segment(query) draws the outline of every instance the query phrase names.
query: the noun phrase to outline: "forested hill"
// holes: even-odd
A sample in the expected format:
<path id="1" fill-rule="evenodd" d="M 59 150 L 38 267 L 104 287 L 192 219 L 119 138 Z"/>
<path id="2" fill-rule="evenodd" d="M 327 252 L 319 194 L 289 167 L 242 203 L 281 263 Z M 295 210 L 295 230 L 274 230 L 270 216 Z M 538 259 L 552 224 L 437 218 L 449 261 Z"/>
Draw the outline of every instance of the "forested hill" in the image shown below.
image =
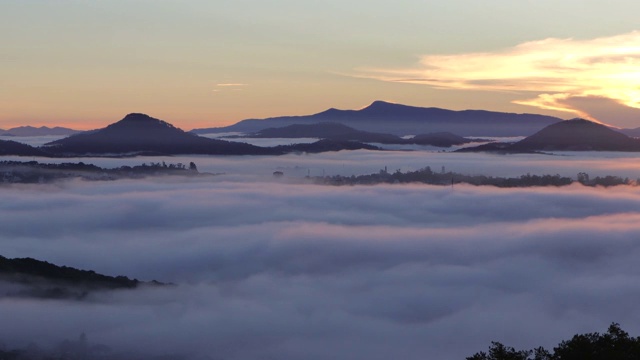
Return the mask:
<path id="1" fill-rule="evenodd" d="M 91 270 L 82 270 L 70 267 L 54 265 L 48 262 L 29 258 L 18 258 L 10 259 L 0 255 L 0 283 L 11 284 L 15 286 L 0 286 L 0 297 L 12 296 L 50 298 L 74 298 L 81 299 L 93 291 L 101 290 L 132 289 L 145 284 L 154 285 L 165 285 L 157 281 L 145 282 L 123 276 L 115 277 L 99 274 Z"/>

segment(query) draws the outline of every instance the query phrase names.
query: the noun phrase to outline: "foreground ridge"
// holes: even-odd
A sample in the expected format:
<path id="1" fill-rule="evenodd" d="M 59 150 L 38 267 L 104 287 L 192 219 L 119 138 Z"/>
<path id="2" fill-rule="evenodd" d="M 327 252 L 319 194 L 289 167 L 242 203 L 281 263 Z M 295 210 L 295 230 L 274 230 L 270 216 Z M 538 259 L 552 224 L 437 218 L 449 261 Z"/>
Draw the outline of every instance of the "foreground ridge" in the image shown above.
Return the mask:
<path id="1" fill-rule="evenodd" d="M 19 286 L 0 293 L 0 297 L 24 297 L 81 299 L 87 296 L 90 292 L 101 290 L 133 289 L 143 285 L 167 285 L 156 281 L 144 282 L 124 276 L 110 276 L 99 274 L 91 270 L 82 270 L 65 266 L 58 266 L 45 261 L 38 260 L 31 258 L 19 258 L 9 259 L 0 255 L 0 282 L 15 284 Z"/>

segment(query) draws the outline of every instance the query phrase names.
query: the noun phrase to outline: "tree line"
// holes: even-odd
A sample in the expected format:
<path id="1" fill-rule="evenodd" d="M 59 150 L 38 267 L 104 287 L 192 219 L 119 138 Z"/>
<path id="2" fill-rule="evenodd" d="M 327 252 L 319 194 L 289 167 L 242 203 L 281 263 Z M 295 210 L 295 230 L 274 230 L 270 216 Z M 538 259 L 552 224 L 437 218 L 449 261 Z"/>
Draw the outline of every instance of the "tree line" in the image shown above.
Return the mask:
<path id="1" fill-rule="evenodd" d="M 640 181 L 610 175 L 602 177 L 591 178 L 585 173 L 579 173 L 576 180 L 559 174 L 551 175 L 542 175 L 526 174 L 519 177 L 500 177 L 484 175 L 468 175 L 454 172 L 434 171 L 429 166 L 415 171 L 401 172 L 399 169 L 392 173 L 383 168 L 377 173 L 355 176 L 345 176 L 339 175 L 314 177 L 310 179 L 317 183 L 335 185 L 350 185 L 392 183 L 422 183 L 434 185 L 453 185 L 462 183 L 480 186 L 485 185 L 507 188 L 520 187 L 549 186 L 565 186 L 578 182 L 586 186 L 599 186 L 636 185 Z"/>
<path id="2" fill-rule="evenodd" d="M 481 351 L 465 359 L 468 360 L 636 360 L 640 359 L 640 337 L 632 337 L 626 332 L 622 330 L 619 324 L 612 323 L 605 334 L 596 333 L 576 334 L 569 340 L 562 341 L 550 351 L 542 347 L 529 350 L 517 350 L 512 347 L 506 346 L 499 342 L 492 342 L 487 352 Z"/>

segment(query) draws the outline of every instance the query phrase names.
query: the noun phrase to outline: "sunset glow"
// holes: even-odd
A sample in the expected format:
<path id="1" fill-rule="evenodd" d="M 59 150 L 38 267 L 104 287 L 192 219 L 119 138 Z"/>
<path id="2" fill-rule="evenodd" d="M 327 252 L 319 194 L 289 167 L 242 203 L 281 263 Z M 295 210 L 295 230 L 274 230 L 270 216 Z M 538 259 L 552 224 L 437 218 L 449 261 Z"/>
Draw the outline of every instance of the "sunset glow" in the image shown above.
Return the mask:
<path id="1" fill-rule="evenodd" d="M 640 32 L 635 31 L 630 33 L 587 40 L 549 38 L 544 40 L 527 42 L 501 51 L 482 53 L 467 53 L 448 55 L 424 55 L 416 67 L 401 69 L 361 68 L 356 75 L 385 81 L 427 85 L 442 89 L 480 90 L 521 93 L 523 98 L 512 102 L 539 108 L 572 113 L 577 116 L 606 122 L 610 119 L 596 117 L 587 110 L 571 104 L 571 99 L 578 97 L 590 97 L 608 99 L 624 107 L 640 108 L 638 85 L 640 79 Z"/>
<path id="2" fill-rule="evenodd" d="M 4 1 L 0 6 L 0 65 L 0 130 L 18 126 L 62 125 L 78 129 L 102 128 L 132 112 L 144 113 L 170 122 L 183 129 L 230 125 L 243 119 L 315 114 L 330 108 L 359 109 L 377 100 L 391 100 L 401 104 L 457 110 L 472 109 L 549 115 L 567 119 L 578 115 L 621 127 L 640 127 L 638 75 L 640 38 L 636 13 L 640 13 L 640 3 L 618 0 L 584 3 L 544 0 L 532 2 L 451 0 L 446 2 L 405 0 L 399 3 L 361 0 L 283 1 L 276 6 L 269 2 L 250 0 L 232 2 L 195 0 L 186 2 L 171 1 L 121 0 L 93 2 L 35 0 L 31 1 Z"/>

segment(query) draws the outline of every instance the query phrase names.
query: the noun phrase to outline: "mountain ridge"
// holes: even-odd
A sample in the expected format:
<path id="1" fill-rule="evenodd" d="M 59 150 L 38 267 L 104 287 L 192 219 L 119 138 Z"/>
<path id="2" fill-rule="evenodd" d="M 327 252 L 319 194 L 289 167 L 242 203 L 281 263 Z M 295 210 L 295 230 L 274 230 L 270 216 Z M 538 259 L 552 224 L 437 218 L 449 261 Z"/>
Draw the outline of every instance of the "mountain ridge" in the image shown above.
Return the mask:
<path id="1" fill-rule="evenodd" d="M 319 142 L 313 146 L 306 144 L 298 144 L 276 147 L 261 147 L 245 143 L 202 137 L 195 134 L 186 132 L 165 121 L 140 113 L 132 113 L 127 115 L 122 119 L 101 129 L 85 132 L 47 143 L 39 149 L 55 156 L 97 156 L 104 155 L 111 156 L 118 155 L 122 156 L 131 155 L 169 155 L 190 154 L 213 155 L 280 155 L 291 152 L 316 152 L 361 149 L 378 149 L 369 145 L 353 142 L 327 141 Z"/>
<path id="2" fill-rule="evenodd" d="M 231 154 L 238 155 L 259 153 L 261 148 L 247 144 L 205 138 L 184 131 L 165 121 L 157 119 L 142 113 L 132 113 L 127 115 L 122 119 L 103 128 L 90 132 L 73 135 L 66 138 L 47 143 L 43 148 L 49 151 L 59 154 L 84 154 L 91 153 L 95 154 L 110 153 L 134 153 L 139 152 L 165 154 L 178 154 L 182 153 L 201 154 Z"/>
<path id="3" fill-rule="evenodd" d="M 562 121 L 562 119 L 545 115 L 508 113 L 483 110 L 462 110 L 458 111 L 431 107 L 419 107 L 393 103 L 377 100 L 361 110 L 340 110 L 333 108 L 311 115 L 273 117 L 262 119 L 246 119 L 229 126 L 221 127 L 194 129 L 190 131 L 197 134 L 231 132 L 254 133 L 270 127 L 282 127 L 294 124 L 305 124 L 321 122 L 337 122 L 364 131 L 387 133 L 400 136 L 411 135 L 422 133 L 448 132 L 462 136 L 528 136 L 550 124 Z"/>
<path id="4" fill-rule="evenodd" d="M 0 130 L 0 136 L 16 136 L 21 137 L 44 136 L 52 135 L 59 136 L 67 136 L 78 133 L 82 131 L 59 126 L 51 127 L 43 126 L 37 127 L 26 125 L 28 126 L 21 126 L 15 127 L 5 130 Z"/>
<path id="5" fill-rule="evenodd" d="M 464 148 L 457 151 L 466 152 L 486 152 L 519 153 L 556 151 L 628 151 L 633 152 L 640 151 L 640 140 L 632 138 L 604 125 L 580 118 L 575 118 L 550 125 L 532 135 L 512 144 L 498 143 L 492 143 L 470 148 Z"/>
<path id="6" fill-rule="evenodd" d="M 91 270 L 83 270 L 65 266 L 60 266 L 44 261 L 31 258 L 15 258 L 11 259 L 0 255 L 0 283 L 4 282 L 21 285 L 7 293 L 0 293 L 0 296 L 36 297 L 41 298 L 74 298 L 80 300 L 93 291 L 133 289 L 143 286 L 163 286 L 168 285 L 154 280 L 145 282 L 123 276 L 110 276 L 97 273 Z"/>
<path id="7" fill-rule="evenodd" d="M 11 140 L 0 140 L 0 156 L 8 155 L 29 156 L 47 157 L 51 155 L 38 148 L 25 144 Z"/>

